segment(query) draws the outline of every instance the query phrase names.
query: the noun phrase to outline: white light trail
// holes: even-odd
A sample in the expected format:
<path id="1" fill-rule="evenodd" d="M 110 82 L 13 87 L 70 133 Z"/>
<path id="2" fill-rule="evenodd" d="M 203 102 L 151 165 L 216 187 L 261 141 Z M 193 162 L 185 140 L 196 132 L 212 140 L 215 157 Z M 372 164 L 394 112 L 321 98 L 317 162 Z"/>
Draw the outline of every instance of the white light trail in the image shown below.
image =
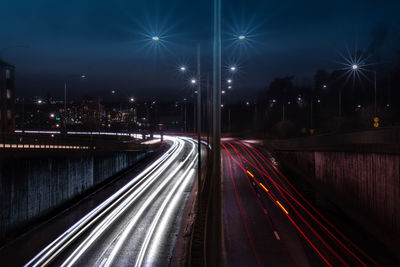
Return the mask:
<path id="1" fill-rule="evenodd" d="M 99 217 L 114 206 L 131 191 L 135 189 L 136 187 L 161 166 L 176 152 L 179 147 L 178 142 L 176 138 L 170 138 L 173 142 L 171 148 L 152 164 L 109 198 L 86 215 L 40 252 L 24 266 L 41 266 L 47 264 L 66 247 L 89 227 L 99 219 Z"/>
<path id="2" fill-rule="evenodd" d="M 72 266 L 80 257 L 112 223 L 150 186 L 162 172 L 172 163 L 179 154 L 183 148 L 183 140 L 178 140 L 179 144 L 178 151 L 173 154 L 171 158 L 169 158 L 167 163 L 163 164 L 159 170 L 153 175 L 148 179 L 146 179 L 144 184 L 125 199 L 121 204 L 114 208 L 112 212 L 102 221 L 80 245 L 74 251 L 64 262 L 61 266 Z M 150 200 L 148 198 L 143 206 L 147 207 L 146 203 Z M 159 191 L 159 186 L 156 191 Z"/>
<path id="3" fill-rule="evenodd" d="M 110 266 L 112 263 L 115 257 L 120 250 L 126 239 L 129 235 L 136 223 L 143 213 L 143 212 L 147 210 L 149 206 L 159 194 L 164 187 L 168 185 L 168 184 L 175 176 L 177 172 L 181 170 L 185 163 L 187 162 L 194 152 L 195 146 L 193 142 L 191 142 L 192 146 L 192 149 L 185 159 L 184 161 L 180 162 L 179 166 L 176 167 L 173 172 L 170 173 L 167 178 L 164 179 L 161 185 L 158 186 L 156 190 L 152 193 L 150 197 L 146 199 L 145 203 L 141 207 L 140 209 L 130 221 L 128 225 L 124 228 L 124 232 L 120 236 L 117 243 L 114 247 L 111 253 L 108 257 L 108 259 L 105 266 Z M 148 233 L 146 236 L 144 243 L 148 242 L 149 237 L 149 233 L 155 230 L 154 229 L 155 225 L 153 225 L 154 221 L 150 227 Z M 139 254 L 139 258 L 143 256 L 140 255 L 143 254 L 143 249 L 142 248 Z M 165 199 L 163 206 L 167 201 Z"/>

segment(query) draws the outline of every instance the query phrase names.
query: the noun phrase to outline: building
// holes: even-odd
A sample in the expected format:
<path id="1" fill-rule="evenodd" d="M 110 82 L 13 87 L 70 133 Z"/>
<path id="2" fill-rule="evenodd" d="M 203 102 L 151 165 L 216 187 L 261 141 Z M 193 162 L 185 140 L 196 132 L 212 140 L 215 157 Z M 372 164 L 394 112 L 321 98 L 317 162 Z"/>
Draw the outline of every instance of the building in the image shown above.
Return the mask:
<path id="1" fill-rule="evenodd" d="M 5 62 L 0 60 L 0 134 L 10 134 L 14 133 L 15 127 L 15 117 L 14 96 L 14 66 L 11 65 Z"/>

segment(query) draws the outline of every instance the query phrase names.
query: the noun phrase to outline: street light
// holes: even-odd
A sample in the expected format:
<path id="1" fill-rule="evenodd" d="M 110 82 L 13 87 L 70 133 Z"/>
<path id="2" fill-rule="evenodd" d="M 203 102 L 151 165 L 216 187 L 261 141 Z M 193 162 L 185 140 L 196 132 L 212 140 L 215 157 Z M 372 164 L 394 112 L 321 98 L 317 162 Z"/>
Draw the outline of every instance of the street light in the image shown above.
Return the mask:
<path id="1" fill-rule="evenodd" d="M 132 96 L 130 99 L 130 102 L 134 102 L 135 100 Z"/>
<path id="2" fill-rule="evenodd" d="M 376 70 L 373 70 L 374 78 L 374 116 L 378 115 L 377 114 L 377 74 Z M 361 71 L 361 69 L 359 65 L 357 64 L 353 64 L 352 66 L 352 70 L 355 71 Z"/>
<path id="3" fill-rule="evenodd" d="M 228 79 L 227 82 L 227 83 L 231 84 L 232 83 L 232 79 Z"/>
<path id="4" fill-rule="evenodd" d="M 236 67 L 235 66 L 231 66 L 230 69 L 233 73 L 234 72 L 236 71 Z"/>
<path id="5" fill-rule="evenodd" d="M 152 40 L 154 41 L 158 41 L 161 39 L 157 36 L 152 36 Z"/>
<path id="6" fill-rule="evenodd" d="M 191 79 L 191 84 L 196 84 L 197 80 L 196 82 L 196 79 L 192 78 L 194 79 Z"/>
<path id="7" fill-rule="evenodd" d="M 239 35 L 238 37 L 239 41 L 240 39 L 241 41 L 246 39 L 246 36 L 242 34 L 243 35 Z"/>
<path id="8" fill-rule="evenodd" d="M 180 69 L 182 72 L 186 71 L 186 67 L 185 66 L 181 66 Z"/>
<path id="9" fill-rule="evenodd" d="M 232 86 L 228 86 L 228 89 L 232 89 Z"/>

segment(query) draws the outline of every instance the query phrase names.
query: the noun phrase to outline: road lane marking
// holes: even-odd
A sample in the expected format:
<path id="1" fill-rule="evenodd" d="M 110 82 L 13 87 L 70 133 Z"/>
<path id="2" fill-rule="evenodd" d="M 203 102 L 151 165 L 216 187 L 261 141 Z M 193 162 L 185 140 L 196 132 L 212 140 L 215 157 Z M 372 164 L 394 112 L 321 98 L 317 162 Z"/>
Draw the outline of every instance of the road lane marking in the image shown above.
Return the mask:
<path id="1" fill-rule="evenodd" d="M 280 240 L 280 237 L 278 233 L 276 232 L 278 231 L 274 231 L 274 234 L 277 240 Z"/>

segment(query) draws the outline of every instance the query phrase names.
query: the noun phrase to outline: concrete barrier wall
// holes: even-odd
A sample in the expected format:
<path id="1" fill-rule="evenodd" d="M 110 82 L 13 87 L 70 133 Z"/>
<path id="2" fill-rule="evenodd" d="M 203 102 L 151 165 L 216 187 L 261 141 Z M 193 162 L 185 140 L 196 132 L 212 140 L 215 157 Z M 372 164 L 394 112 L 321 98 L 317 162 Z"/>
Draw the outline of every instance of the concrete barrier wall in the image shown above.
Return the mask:
<path id="1" fill-rule="evenodd" d="M 3 157 L 0 162 L 0 240 L 3 240 L 11 234 L 26 228 L 31 223 L 36 221 L 40 218 L 58 209 L 73 199 L 79 196 L 114 175 L 137 162 L 146 156 L 146 152 L 115 152 L 113 153 L 76 152 L 65 155 L 55 155 L 53 158 L 48 155 L 38 156 L 33 158 L 25 157 L 11 158 Z"/>
<path id="2" fill-rule="evenodd" d="M 363 153 L 332 151 L 310 151 L 288 150 L 276 150 L 275 153 L 282 162 L 287 166 L 292 166 L 302 173 L 307 178 L 321 186 L 334 199 L 331 199 L 337 203 L 354 215 L 353 218 L 358 219 L 361 224 L 374 231 L 376 235 L 381 235 L 383 241 L 393 248 L 400 252 L 400 154 L 378 153 Z"/>

